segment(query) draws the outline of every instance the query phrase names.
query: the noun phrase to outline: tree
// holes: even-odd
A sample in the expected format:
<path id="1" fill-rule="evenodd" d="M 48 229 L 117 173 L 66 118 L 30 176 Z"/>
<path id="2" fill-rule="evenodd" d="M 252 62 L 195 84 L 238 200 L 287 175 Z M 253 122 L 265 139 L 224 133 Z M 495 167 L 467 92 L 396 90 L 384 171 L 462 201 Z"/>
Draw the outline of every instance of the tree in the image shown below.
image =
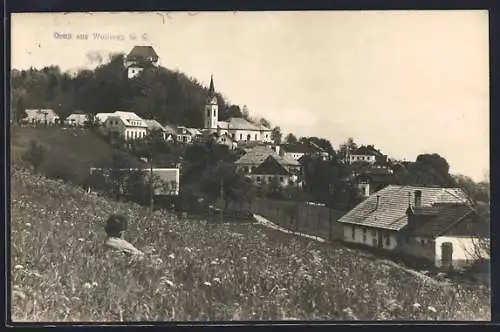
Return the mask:
<path id="1" fill-rule="evenodd" d="M 35 141 L 33 139 L 30 143 L 30 147 L 23 156 L 23 160 L 29 163 L 33 168 L 35 173 L 38 173 L 39 169 L 39 168 L 44 161 L 45 157 L 45 149 Z"/>
<path id="2" fill-rule="evenodd" d="M 26 115 L 23 97 L 19 97 L 16 104 L 15 113 L 15 122 L 19 124 L 26 116 Z"/>
<path id="3" fill-rule="evenodd" d="M 259 124 L 260 124 L 265 127 L 270 128 L 271 128 L 271 124 L 270 121 L 269 121 L 266 119 L 262 117 L 262 118 L 259 119 Z"/>
<path id="4" fill-rule="evenodd" d="M 271 136 L 272 141 L 276 144 L 281 144 L 282 137 L 281 128 L 278 126 L 277 126 L 272 129 Z"/>
<path id="5" fill-rule="evenodd" d="M 285 142 L 289 144 L 294 144 L 298 142 L 298 140 L 296 136 L 292 133 L 289 133 L 285 138 Z"/>
<path id="6" fill-rule="evenodd" d="M 348 163 L 348 159 L 347 159 L 350 154 L 358 148 L 357 144 L 355 143 L 353 138 L 348 138 L 347 141 L 340 145 L 339 148 L 337 155 L 339 161 L 341 161 L 345 163 Z"/>

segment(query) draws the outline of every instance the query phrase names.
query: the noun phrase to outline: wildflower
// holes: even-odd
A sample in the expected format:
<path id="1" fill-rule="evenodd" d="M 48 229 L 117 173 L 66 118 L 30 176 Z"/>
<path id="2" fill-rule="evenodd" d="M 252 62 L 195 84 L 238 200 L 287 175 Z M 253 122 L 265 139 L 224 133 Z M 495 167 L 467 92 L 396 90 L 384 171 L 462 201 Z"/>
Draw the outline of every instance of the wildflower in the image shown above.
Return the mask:
<path id="1" fill-rule="evenodd" d="M 26 224 L 25 222 L 25 226 L 30 227 L 32 226 L 31 223 L 27 222 Z"/>
<path id="2" fill-rule="evenodd" d="M 243 256 L 241 259 L 246 262 L 247 261 L 247 257 Z"/>
<path id="3" fill-rule="evenodd" d="M 213 262 L 212 260 L 210 264 L 212 265 L 216 265 L 219 263 L 217 261 L 213 260 Z"/>
<path id="4" fill-rule="evenodd" d="M 221 283 L 221 280 L 217 277 L 216 277 L 212 280 L 216 283 Z"/>
<path id="5" fill-rule="evenodd" d="M 175 255 L 173 253 L 168 256 L 168 257 L 172 259 L 175 259 Z"/>
<path id="6" fill-rule="evenodd" d="M 428 308 L 427 309 L 432 312 L 435 313 L 437 312 L 436 308 L 435 308 L 432 306 L 428 306 Z"/>
<path id="7" fill-rule="evenodd" d="M 98 285 L 98 283 L 94 281 L 93 283 L 92 281 L 92 287 L 97 287 Z"/>
<path id="8" fill-rule="evenodd" d="M 202 284 L 209 287 L 213 285 L 210 283 L 211 282 L 206 281 Z"/>
<path id="9" fill-rule="evenodd" d="M 418 303 L 414 303 L 413 306 L 414 309 L 418 309 L 422 306 Z"/>
<path id="10" fill-rule="evenodd" d="M 190 253 L 192 252 L 192 249 L 188 247 L 183 248 L 186 249 L 184 250 Z"/>
<path id="11" fill-rule="evenodd" d="M 16 270 L 24 269 L 25 268 L 21 265 L 15 265 L 14 268 Z"/>
<path id="12" fill-rule="evenodd" d="M 84 238 L 78 238 L 78 241 L 83 242 L 85 241 Z"/>
<path id="13" fill-rule="evenodd" d="M 84 285 L 83 283 L 83 286 L 85 289 L 89 289 L 93 286 L 89 283 L 87 281 Z"/>
<path id="14" fill-rule="evenodd" d="M 157 264 L 158 264 L 158 265 L 163 263 L 163 260 L 162 259 L 158 257 L 159 258 L 156 258 L 154 262 Z"/>
<path id="15" fill-rule="evenodd" d="M 79 297 L 73 296 L 71 299 L 71 300 L 76 301 L 80 301 L 81 299 Z"/>

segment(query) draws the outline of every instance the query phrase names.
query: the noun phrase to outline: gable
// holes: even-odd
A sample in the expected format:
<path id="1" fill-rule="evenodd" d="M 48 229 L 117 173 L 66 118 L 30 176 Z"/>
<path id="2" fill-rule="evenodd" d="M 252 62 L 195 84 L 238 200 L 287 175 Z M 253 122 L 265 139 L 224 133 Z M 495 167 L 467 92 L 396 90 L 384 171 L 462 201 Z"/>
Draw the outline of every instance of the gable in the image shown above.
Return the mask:
<path id="1" fill-rule="evenodd" d="M 390 185 L 373 194 L 350 211 L 338 221 L 344 223 L 355 224 L 392 230 L 400 230 L 408 224 L 408 218 L 406 212 L 409 204 L 414 204 L 415 191 L 419 189 L 422 193 L 421 202 L 422 206 L 430 206 L 435 203 L 467 203 L 467 198 L 463 192 L 457 188 L 436 188 Z M 380 199 L 377 207 L 377 195 Z"/>
<path id="2" fill-rule="evenodd" d="M 270 156 L 268 156 L 253 172 L 253 174 L 266 175 L 289 175 L 289 173 L 274 157 Z"/>

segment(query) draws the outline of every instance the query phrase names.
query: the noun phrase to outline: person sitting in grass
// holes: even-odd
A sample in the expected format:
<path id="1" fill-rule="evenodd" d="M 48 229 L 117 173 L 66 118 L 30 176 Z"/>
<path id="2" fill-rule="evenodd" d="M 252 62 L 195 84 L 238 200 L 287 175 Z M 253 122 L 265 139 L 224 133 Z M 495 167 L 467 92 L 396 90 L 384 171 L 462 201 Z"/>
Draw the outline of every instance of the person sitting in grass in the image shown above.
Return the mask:
<path id="1" fill-rule="evenodd" d="M 105 230 L 107 234 L 107 238 L 105 244 L 106 247 L 115 251 L 122 252 L 131 255 L 143 255 L 143 252 L 134 247 L 134 246 L 123 238 L 124 232 L 126 231 L 128 224 L 127 219 L 125 216 L 117 214 L 113 214 L 108 217 L 105 227 Z"/>

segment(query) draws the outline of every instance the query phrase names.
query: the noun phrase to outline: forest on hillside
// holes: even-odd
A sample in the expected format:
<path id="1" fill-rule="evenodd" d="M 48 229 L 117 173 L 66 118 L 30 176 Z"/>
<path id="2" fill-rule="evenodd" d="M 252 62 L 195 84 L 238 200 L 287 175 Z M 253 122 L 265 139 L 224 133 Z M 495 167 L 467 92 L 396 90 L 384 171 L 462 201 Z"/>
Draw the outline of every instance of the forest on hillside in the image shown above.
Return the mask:
<path id="1" fill-rule="evenodd" d="M 13 120 L 17 121 L 23 117 L 24 109 L 37 108 L 51 108 L 63 119 L 77 111 L 83 112 L 87 114 L 95 114 L 101 112 L 112 112 L 116 110 L 127 110 L 132 111 L 142 117 L 154 119 L 162 123 L 170 123 L 192 127 L 201 127 L 203 122 L 202 114 L 208 93 L 208 89 L 194 78 L 190 78 L 178 71 L 173 71 L 163 67 L 146 68 L 139 76 L 133 79 L 128 79 L 123 54 L 112 55 L 110 62 L 99 66 L 94 70 L 82 70 L 74 75 L 67 72 L 62 72 L 58 66 L 48 66 L 41 69 L 11 70 L 11 104 Z M 249 114 L 242 111 L 239 106 L 230 104 L 220 93 L 216 93 L 218 98 L 221 121 L 233 116 L 243 116 L 248 118 Z"/>

